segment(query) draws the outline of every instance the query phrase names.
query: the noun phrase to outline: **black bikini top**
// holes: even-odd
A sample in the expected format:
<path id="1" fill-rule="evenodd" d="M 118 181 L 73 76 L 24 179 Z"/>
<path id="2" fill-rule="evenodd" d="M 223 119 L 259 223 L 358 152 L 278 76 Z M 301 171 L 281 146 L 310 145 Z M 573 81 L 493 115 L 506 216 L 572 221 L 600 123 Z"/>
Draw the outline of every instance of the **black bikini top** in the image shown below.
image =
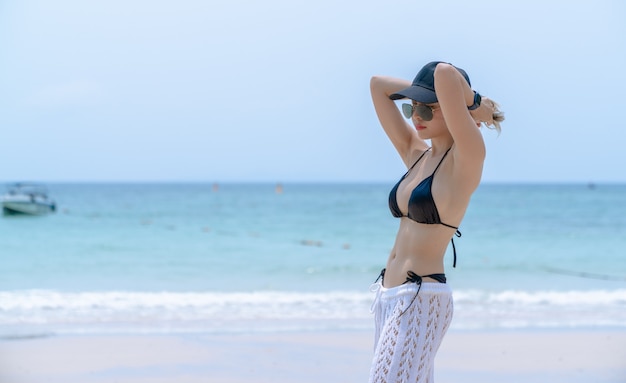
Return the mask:
<path id="1" fill-rule="evenodd" d="M 416 222 L 426 224 L 440 224 L 452 228 L 457 229 L 455 235 L 460 238 L 461 234 L 457 227 L 445 223 L 441 221 L 435 202 L 432 195 L 432 183 L 436 172 L 450 150 L 450 148 L 447 150 L 431 175 L 422 180 L 412 191 L 408 202 L 408 210 L 407 214 L 402 213 L 397 202 L 397 190 L 399 186 L 409 173 L 431 148 L 424 152 L 395 185 L 392 189 L 389 195 L 389 207 L 393 216 L 397 218 L 406 217 Z M 453 267 L 456 267 L 456 251 L 453 239 L 451 239 L 454 255 L 454 260 Z"/>

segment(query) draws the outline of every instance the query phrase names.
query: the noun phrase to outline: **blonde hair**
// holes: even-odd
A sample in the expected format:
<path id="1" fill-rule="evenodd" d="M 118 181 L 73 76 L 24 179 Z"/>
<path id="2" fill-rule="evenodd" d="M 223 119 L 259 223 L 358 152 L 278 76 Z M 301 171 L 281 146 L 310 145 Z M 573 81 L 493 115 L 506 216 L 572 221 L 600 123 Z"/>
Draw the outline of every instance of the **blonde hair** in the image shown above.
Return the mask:
<path id="1" fill-rule="evenodd" d="M 489 100 L 493 103 L 493 107 L 494 111 L 492 115 L 492 122 L 486 121 L 484 123 L 487 128 L 496 130 L 500 135 L 501 131 L 501 122 L 505 120 L 504 113 L 498 108 L 500 108 L 499 104 L 492 100 Z"/>

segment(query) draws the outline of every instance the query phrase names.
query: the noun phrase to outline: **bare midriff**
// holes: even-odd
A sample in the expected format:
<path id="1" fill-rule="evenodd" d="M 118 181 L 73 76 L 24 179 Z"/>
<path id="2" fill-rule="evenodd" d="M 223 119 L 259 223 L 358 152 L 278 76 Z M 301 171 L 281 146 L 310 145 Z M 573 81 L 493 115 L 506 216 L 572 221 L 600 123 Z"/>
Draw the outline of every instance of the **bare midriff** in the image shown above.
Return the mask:
<path id="1" fill-rule="evenodd" d="M 406 217 L 402 217 L 394 245 L 388 259 L 384 279 L 384 287 L 388 288 L 402 285 L 406 280 L 407 272 L 411 271 L 420 276 L 440 273 L 444 273 L 444 255 L 450 241 L 456 230 L 439 224 L 426 224 L 418 223 Z M 424 278 L 424 282 L 437 282 L 430 278 Z"/>

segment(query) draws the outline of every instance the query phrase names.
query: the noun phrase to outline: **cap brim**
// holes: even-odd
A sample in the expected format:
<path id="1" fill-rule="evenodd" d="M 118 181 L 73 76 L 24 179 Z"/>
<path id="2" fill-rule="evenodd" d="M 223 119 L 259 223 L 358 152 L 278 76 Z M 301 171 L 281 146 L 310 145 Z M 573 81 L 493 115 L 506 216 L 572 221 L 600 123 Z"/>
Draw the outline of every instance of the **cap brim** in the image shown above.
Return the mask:
<path id="1" fill-rule="evenodd" d="M 412 86 L 392 94 L 388 97 L 392 100 L 397 100 L 405 98 L 408 98 L 418 102 L 428 104 L 438 102 L 436 94 L 433 90 L 417 86 Z"/>

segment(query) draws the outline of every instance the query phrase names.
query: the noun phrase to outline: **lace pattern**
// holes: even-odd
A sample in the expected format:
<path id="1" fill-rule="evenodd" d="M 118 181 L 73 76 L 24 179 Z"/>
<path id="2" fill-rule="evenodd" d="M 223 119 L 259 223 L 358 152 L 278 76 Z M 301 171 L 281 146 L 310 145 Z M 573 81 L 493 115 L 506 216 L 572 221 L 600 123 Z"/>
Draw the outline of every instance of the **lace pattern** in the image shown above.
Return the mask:
<path id="1" fill-rule="evenodd" d="M 423 283 L 416 297 L 419 286 L 413 283 L 387 289 L 379 281 L 371 287 L 377 294 L 372 306 L 376 324 L 374 356 L 370 373 L 369 383 L 434 383 L 434 358 L 443 338 L 452 320 L 453 304 L 451 290 L 447 284 L 437 283 Z"/>

